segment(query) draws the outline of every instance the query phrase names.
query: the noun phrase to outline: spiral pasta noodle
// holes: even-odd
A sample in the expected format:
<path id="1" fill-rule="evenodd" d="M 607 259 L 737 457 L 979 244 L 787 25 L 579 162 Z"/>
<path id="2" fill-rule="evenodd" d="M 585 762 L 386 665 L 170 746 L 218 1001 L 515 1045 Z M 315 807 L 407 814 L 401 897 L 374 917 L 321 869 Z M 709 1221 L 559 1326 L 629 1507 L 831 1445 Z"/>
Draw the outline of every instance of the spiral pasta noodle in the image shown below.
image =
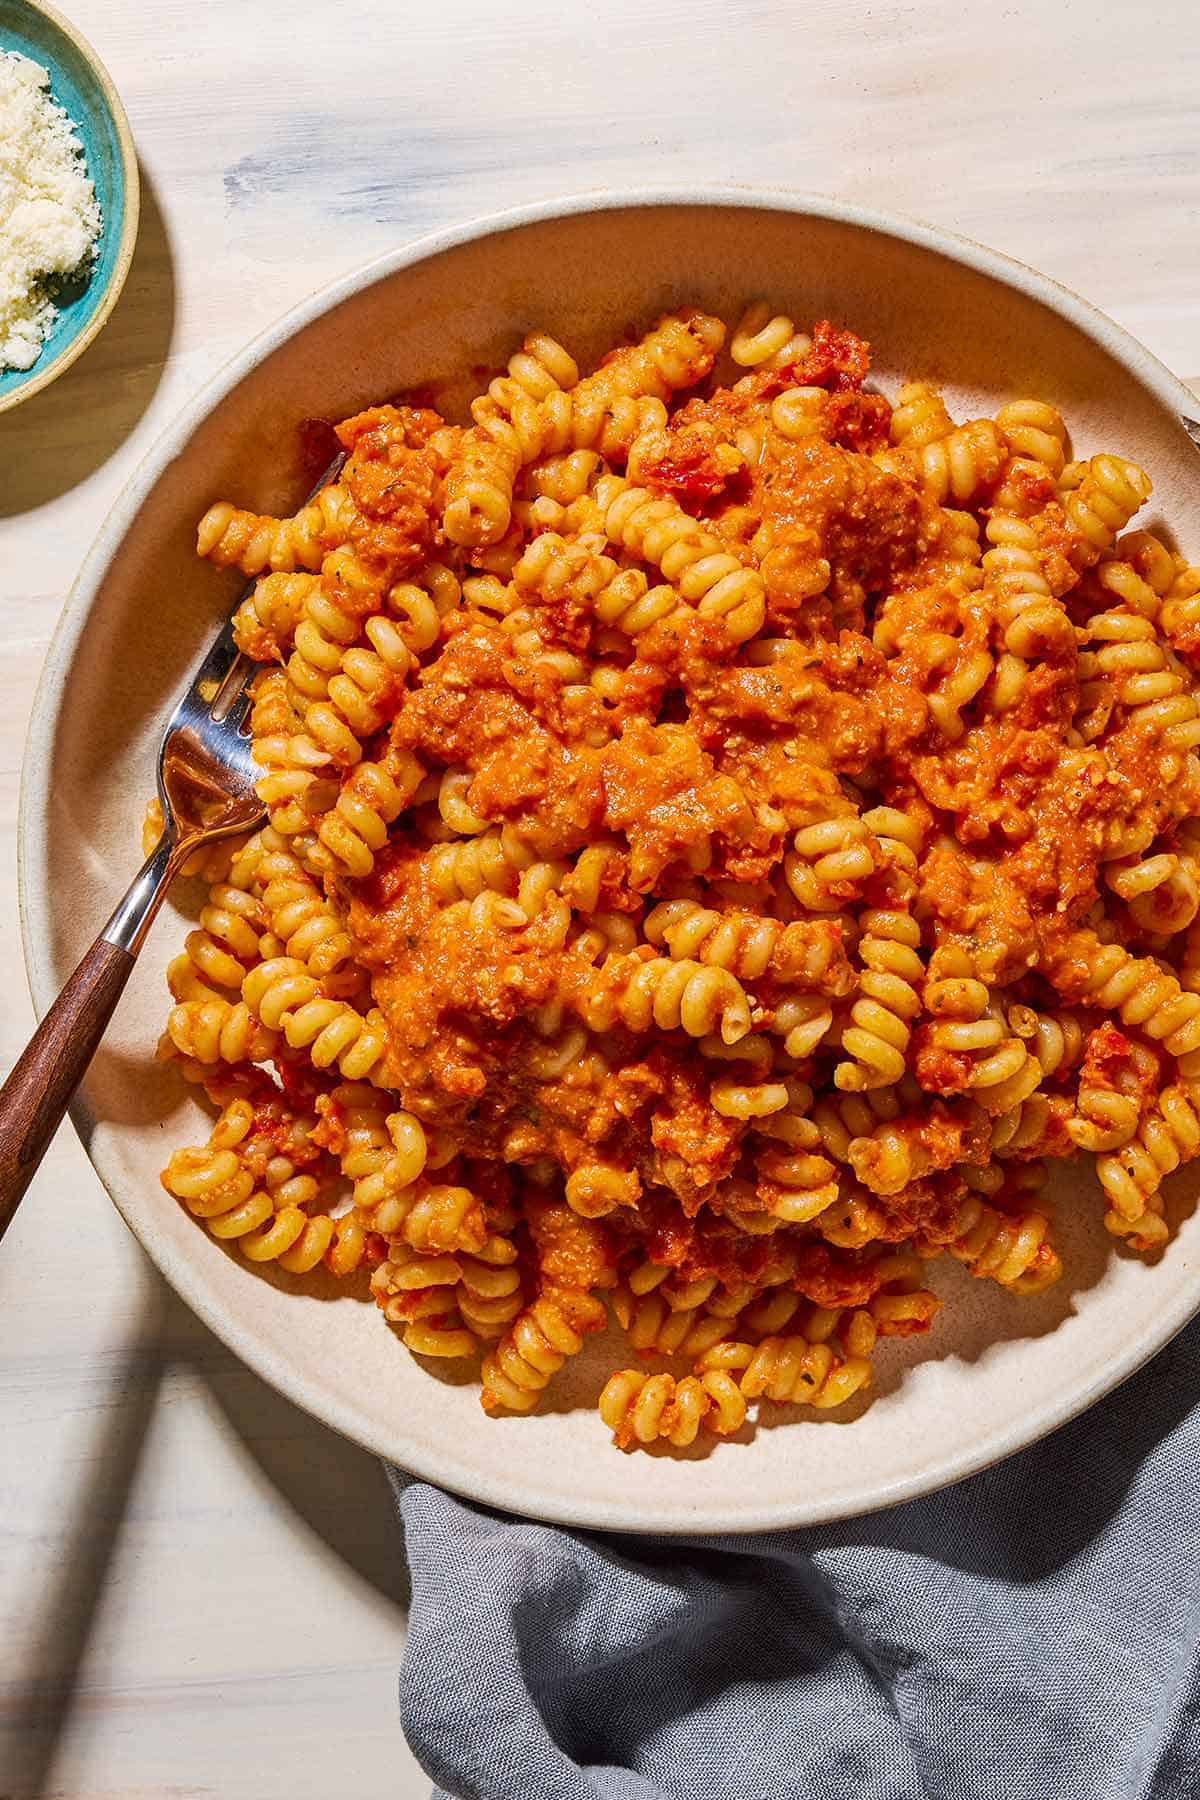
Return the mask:
<path id="1" fill-rule="evenodd" d="M 517 1316 L 507 1332 L 484 1358 L 482 1400 L 485 1411 L 503 1410 L 520 1413 L 533 1409 L 541 1390 L 569 1357 L 579 1353 L 586 1333 L 603 1327 L 606 1313 L 602 1301 L 580 1292 L 546 1292 Z"/>
<path id="2" fill-rule="evenodd" d="M 1006 445 L 994 422 L 987 420 L 975 420 L 954 429 L 948 434 L 906 447 L 926 488 L 940 501 L 951 499 L 960 506 L 976 502 L 998 479 L 1006 458 Z"/>
<path id="3" fill-rule="evenodd" d="M 1036 532 L 1028 521 L 998 510 L 990 516 L 985 530 L 990 546 L 981 561 L 986 587 L 997 596 L 997 612 L 1007 652 L 1026 662 L 1075 647 L 1072 623 L 1060 599 L 1055 596 L 1044 572 Z"/>
<path id="4" fill-rule="evenodd" d="M 755 1167 L 759 1182 L 759 1194 L 771 1216 L 793 1224 L 805 1223 L 817 1219 L 838 1201 L 840 1189 L 834 1165 L 822 1154 L 769 1144 L 757 1153 Z"/>
<path id="5" fill-rule="evenodd" d="M 841 1036 L 847 1057 L 834 1072 L 835 1084 L 843 1090 L 854 1091 L 889 1085 L 903 1075 L 912 1022 L 921 1008 L 918 987 L 924 973 L 920 954 L 921 932 L 905 911 L 873 909 L 863 916 L 864 933 L 858 951 L 863 972 L 860 978 L 860 995 L 851 1009 L 851 1023 Z"/>
<path id="6" fill-rule="evenodd" d="M 618 1291 L 612 1296 L 612 1307 L 634 1350 L 640 1355 L 654 1354 L 695 1358 L 726 1337 L 731 1321 L 720 1314 L 707 1312 L 701 1300 L 692 1306 L 679 1306 L 656 1291 L 640 1295 Z"/>
<path id="7" fill-rule="evenodd" d="M 507 1239 L 490 1239 L 478 1255 L 461 1255 L 457 1257 L 460 1273 L 455 1295 L 458 1311 L 464 1325 L 481 1342 L 493 1341 L 503 1336 L 524 1308 L 519 1269 L 516 1265 L 517 1252 Z"/>
<path id="8" fill-rule="evenodd" d="M 878 845 L 866 823 L 849 809 L 806 825 L 795 833 L 791 852 L 784 857 L 783 872 L 793 896 L 806 911 L 817 913 L 838 912 L 848 898 L 857 898 L 878 865 Z"/>
<path id="9" fill-rule="evenodd" d="M 1086 554 L 1093 561 L 1109 549 L 1151 492 L 1151 481 L 1135 463 L 1106 454 L 1090 458 L 1080 483 L 1067 497 L 1064 507 L 1068 520 L 1080 535 Z"/>
<path id="10" fill-rule="evenodd" d="M 472 1354 L 476 1346 L 473 1333 L 465 1326 L 456 1304 L 457 1286 L 462 1270 L 457 1259 L 447 1254 L 424 1254 L 394 1240 L 388 1243 L 388 1256 L 374 1268 L 370 1283 L 372 1295 L 387 1322 L 400 1328 L 403 1343 L 414 1354 L 437 1359 L 458 1359 Z"/>
<path id="11" fill-rule="evenodd" d="M 867 1358 L 852 1356 L 842 1359 L 826 1342 L 810 1342 L 806 1336 L 766 1336 L 756 1345 L 731 1341 L 705 1354 L 699 1361 L 706 1374 L 736 1370 L 740 1372 L 739 1388 L 744 1401 L 763 1398 L 779 1403 L 810 1406 L 824 1411 L 846 1403 L 871 1382 L 871 1367 Z"/>
<path id="12" fill-rule="evenodd" d="M 1099 647 L 1080 654 L 1081 699 L 1087 704 L 1116 705 L 1126 710 L 1132 723 L 1157 735 L 1170 750 L 1189 751 L 1200 745 L 1200 718 L 1187 670 L 1169 646 L 1159 639 L 1150 620 L 1123 610 L 1094 614 L 1088 622 L 1089 641 Z"/>
<path id="13" fill-rule="evenodd" d="M 726 969 L 743 980 L 754 980 L 770 972 L 789 984 L 835 991 L 840 984 L 841 970 L 835 937 L 811 930 L 805 921 L 784 922 L 736 908 L 721 912 L 706 908 L 693 900 L 664 901 L 645 916 L 644 929 L 649 943 L 665 946 L 675 960 L 691 959 Z"/>
<path id="14" fill-rule="evenodd" d="M 1164 1241 L 1168 1230 L 1155 1202 L 1162 1183 L 1178 1166 L 1200 1154 L 1200 1088 L 1194 1079 L 1175 1084 L 1163 1090 L 1139 1128 L 1136 1138 L 1098 1157 L 1097 1172 L 1108 1203 L 1113 1234 L 1137 1240 L 1142 1249 L 1153 1249 Z"/>
<path id="15" fill-rule="evenodd" d="M 247 969 L 258 959 L 260 938 L 268 920 L 262 902 L 236 880 L 212 882 L 196 929 L 185 937 L 184 961 L 206 994 L 217 997 L 223 989 L 239 990 Z M 181 999 L 194 997 L 193 990 L 175 993 Z"/>
<path id="16" fill-rule="evenodd" d="M 317 1068 L 336 1066 L 347 1079 L 360 1080 L 369 1077 L 382 1059 L 386 1043 L 381 1023 L 360 1014 L 353 1006 L 320 993 L 321 984 L 296 957 L 280 956 L 261 963 L 247 975 L 242 988 L 244 1002 L 256 1019 L 269 1030 L 281 1030 L 292 1049 L 305 1048 Z"/>
<path id="17" fill-rule="evenodd" d="M 729 347 L 732 360 L 741 367 L 780 369 L 803 359 L 810 348 L 812 340 L 807 334 L 797 331 L 792 319 L 785 314 L 773 312 L 769 302 L 761 300 L 751 303 L 744 311 L 732 333 Z"/>
<path id="18" fill-rule="evenodd" d="M 242 651 L 260 661 L 283 658 L 305 613 L 306 602 L 321 586 L 319 575 L 307 572 L 273 572 L 259 577 L 250 596 L 240 604 L 234 615 L 233 628 L 235 642 Z"/>
<path id="19" fill-rule="evenodd" d="M 328 548 L 346 540 L 354 513 L 353 503 L 342 484 L 332 483 L 320 490 L 313 500 L 292 517 L 279 518 L 242 509 L 222 501 L 213 504 L 204 515 L 197 530 L 197 553 L 221 567 L 235 567 L 248 576 L 256 576 L 267 570 L 278 573 L 320 569 Z"/>
<path id="20" fill-rule="evenodd" d="M 904 384 L 898 392 L 890 423 L 890 436 L 893 444 L 917 450 L 950 436 L 955 427 L 940 393 L 926 382 Z"/>
<path id="21" fill-rule="evenodd" d="M 1134 957 L 1118 944 L 1102 944 L 1092 931 L 1080 930 L 1066 939 L 1049 971 L 1051 981 L 1068 997 L 1078 998 L 1117 1014 L 1125 1024 L 1135 1026 L 1176 1060 L 1192 1057 L 1200 1047 L 1200 996 L 1184 992 L 1177 980 L 1151 959 Z"/>
<path id="22" fill-rule="evenodd" d="M 1025 399 L 1010 402 L 1000 408 L 996 416 L 996 423 L 1012 453 L 1042 465 L 1053 479 L 1060 476 L 1065 465 L 1067 434 L 1065 422 L 1057 410 L 1043 401 Z"/>
<path id="23" fill-rule="evenodd" d="M 686 959 L 652 958 L 645 960 L 617 956 L 607 963 L 585 997 L 583 1017 L 593 1028 L 604 1029 L 619 1020 L 634 1031 L 681 1029 L 691 1037 L 702 1038 L 717 1032 L 726 1043 L 736 1043 L 750 1028 L 750 1005 L 741 983 L 729 971 Z"/>
<path id="24" fill-rule="evenodd" d="M 204 1064 L 254 1062 L 266 1062 L 274 1055 L 278 1046 L 277 1034 L 264 1026 L 247 1005 L 222 999 L 200 1000 L 182 1001 L 172 1009 L 167 1022 L 167 1037 L 174 1052 Z"/>
<path id="25" fill-rule="evenodd" d="M 1061 1275 L 1061 1262 L 1047 1239 L 1049 1221 L 1044 1214 L 1034 1211 L 1016 1214 L 1001 1213 L 974 1195 L 964 1201 L 957 1223 L 957 1232 L 947 1246 L 950 1254 L 966 1265 L 976 1278 L 989 1278 L 1017 1293 L 1035 1293 L 1053 1284 Z"/>
<path id="26" fill-rule="evenodd" d="M 598 1410 L 604 1423 L 613 1431 L 614 1441 L 620 1448 L 644 1447 L 661 1439 L 681 1449 L 695 1442 L 701 1426 L 724 1437 L 739 1429 L 746 1416 L 745 1400 L 727 1372 L 721 1369 L 706 1370 L 700 1375 L 677 1379 L 669 1374 L 652 1375 L 629 1368 L 611 1376 L 600 1397 Z"/>
<path id="27" fill-rule="evenodd" d="M 205 1146 L 174 1151 L 162 1176 L 163 1186 L 204 1223 L 214 1238 L 235 1244 L 242 1256 L 252 1263 L 275 1263 L 292 1275 L 305 1275 L 336 1253 L 346 1233 L 340 1221 L 324 1213 L 312 1216 L 305 1210 L 319 1195 L 319 1183 L 310 1176 L 296 1176 L 293 1163 L 278 1154 L 264 1165 L 258 1182 L 246 1154 L 254 1127 L 255 1111 L 248 1099 L 236 1098 L 224 1108 Z M 353 1272 L 343 1249 L 341 1272 Z"/>
<path id="28" fill-rule="evenodd" d="M 343 781 L 333 807 L 321 816 L 316 832 L 328 867 L 362 878 L 371 874 L 375 853 L 386 842 L 388 826 L 397 816 L 420 784 L 421 771 L 411 758 L 406 766 L 392 771 L 377 762 L 360 762 Z"/>
<path id="29" fill-rule="evenodd" d="M 352 953 L 352 940 L 318 885 L 280 835 L 269 828 L 261 834 L 254 870 L 255 885 L 260 889 L 263 912 L 273 938 L 278 941 L 280 953 L 304 963 L 311 974 L 319 979 L 339 968 Z"/>
<path id="30" fill-rule="evenodd" d="M 606 486 L 605 530 L 611 542 L 657 566 L 685 601 L 695 603 L 701 618 L 716 620 L 733 643 L 742 643 L 759 632 L 766 614 L 762 577 L 725 548 L 722 542 L 668 497 L 656 498 L 648 489 L 631 486 L 614 477 Z"/>

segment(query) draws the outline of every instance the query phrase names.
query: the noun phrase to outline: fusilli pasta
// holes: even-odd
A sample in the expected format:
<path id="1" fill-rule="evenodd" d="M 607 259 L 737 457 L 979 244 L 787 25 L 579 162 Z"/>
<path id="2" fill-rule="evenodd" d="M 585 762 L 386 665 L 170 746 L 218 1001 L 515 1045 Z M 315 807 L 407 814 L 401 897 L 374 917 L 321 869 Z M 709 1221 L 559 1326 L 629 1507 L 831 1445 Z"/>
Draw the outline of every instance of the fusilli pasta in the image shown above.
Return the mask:
<path id="1" fill-rule="evenodd" d="M 868 387 L 869 347 L 850 330 L 754 299 L 730 333 L 733 385 L 709 381 L 726 336 L 720 319 L 683 307 L 585 373 L 554 337 L 532 330 L 458 424 L 416 405 L 374 406 L 338 425 L 342 465 L 292 518 L 215 501 L 198 526 L 199 554 L 257 579 L 234 616 L 237 645 L 260 664 L 249 722 L 267 824 L 197 860 L 200 912 L 167 973 L 173 1004 L 158 1052 L 218 1109 L 208 1142 L 172 1153 L 163 1185 L 239 1256 L 296 1274 L 362 1272 L 384 1319 L 418 1357 L 480 1359 L 484 1409 L 525 1415 L 564 1365 L 611 1322 L 635 1359 L 604 1382 L 598 1410 L 620 1446 L 702 1447 L 743 1430 L 760 1402 L 835 1408 L 866 1394 L 881 1341 L 930 1328 L 940 1304 L 921 1272 L 936 1257 L 1020 1295 L 1040 1292 L 1062 1272 L 1041 1187 L 1054 1161 L 1093 1154 L 1108 1231 L 1150 1253 L 1169 1235 L 1165 1179 L 1200 1154 L 1200 569 L 1132 519 L 1152 489 L 1138 464 L 1104 451 L 1071 461 L 1066 422 L 1048 398 L 1019 393 L 988 417 L 956 423 L 936 386 L 918 377 L 888 400 Z"/>

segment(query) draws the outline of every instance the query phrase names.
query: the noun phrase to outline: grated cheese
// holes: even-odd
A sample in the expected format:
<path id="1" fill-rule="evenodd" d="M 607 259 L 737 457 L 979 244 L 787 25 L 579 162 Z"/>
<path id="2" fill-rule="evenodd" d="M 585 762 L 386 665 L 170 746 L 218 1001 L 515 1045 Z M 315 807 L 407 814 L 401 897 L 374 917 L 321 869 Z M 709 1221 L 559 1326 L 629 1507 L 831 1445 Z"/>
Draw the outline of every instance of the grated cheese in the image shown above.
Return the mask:
<path id="1" fill-rule="evenodd" d="M 0 51 L 0 369 L 29 369 L 36 360 L 57 313 L 53 298 L 57 280 L 86 268 L 93 256 L 102 218 L 76 131 L 67 113 L 50 98 L 48 72 L 41 65 L 15 52 Z"/>

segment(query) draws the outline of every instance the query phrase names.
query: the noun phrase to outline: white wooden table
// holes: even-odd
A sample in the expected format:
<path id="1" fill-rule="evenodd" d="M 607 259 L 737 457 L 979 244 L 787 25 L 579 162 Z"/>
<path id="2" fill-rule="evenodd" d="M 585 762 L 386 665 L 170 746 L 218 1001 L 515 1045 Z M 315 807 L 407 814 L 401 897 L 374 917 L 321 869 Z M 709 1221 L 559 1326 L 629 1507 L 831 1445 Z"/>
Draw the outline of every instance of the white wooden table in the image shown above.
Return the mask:
<path id="1" fill-rule="evenodd" d="M 1200 170 L 1195 153 L 1195 97 L 1200 88 L 1200 11 L 1191 0 L 1154 0 L 1137 20 L 1114 0 L 1018 0 L 1002 9 L 966 0 L 662 0 L 586 6 L 530 0 L 518 11 L 485 1 L 167 0 L 149 9 L 114 0 L 66 0 L 121 88 L 142 157 L 144 217 L 125 297 L 100 341 L 52 390 L 0 420 L 0 1068 L 6 1071 L 31 1025 L 16 929 L 15 817 L 24 722 L 44 652 L 69 583 L 112 498 L 167 419 L 232 351 L 273 316 L 344 270 L 432 226 L 556 191 L 692 178 L 784 183 L 922 215 L 1034 263 L 1095 300 L 1185 376 L 1200 370 Z M 218 1796 L 223 1800 L 405 1800 L 429 1791 L 399 1732 L 394 1696 L 405 1596 L 401 1538 L 378 1465 L 290 1407 L 239 1366 L 164 1288 L 115 1216 L 68 1127 L 56 1143 L 0 1255 L 0 1800 Z"/>

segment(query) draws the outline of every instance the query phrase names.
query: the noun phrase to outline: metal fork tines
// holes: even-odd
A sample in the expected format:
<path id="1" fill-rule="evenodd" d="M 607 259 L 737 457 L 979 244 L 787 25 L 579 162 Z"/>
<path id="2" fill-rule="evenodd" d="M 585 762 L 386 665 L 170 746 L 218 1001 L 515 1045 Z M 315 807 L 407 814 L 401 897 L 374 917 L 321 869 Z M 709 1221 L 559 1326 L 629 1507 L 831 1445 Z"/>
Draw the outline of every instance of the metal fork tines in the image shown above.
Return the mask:
<path id="1" fill-rule="evenodd" d="M 178 836 L 201 831 L 213 837 L 249 828 L 264 812 L 253 790 L 257 774 L 248 733 L 251 700 L 249 686 L 258 666 L 235 646 L 231 620 L 222 629 L 168 724 L 159 753 L 158 782 L 166 827 Z"/>
<path id="2" fill-rule="evenodd" d="M 255 788 L 262 771 L 255 764 L 248 727 L 252 702 L 249 688 L 259 665 L 238 649 L 234 636 L 235 607 L 209 648 L 167 724 L 158 757 L 157 782 L 164 823 L 162 837 L 104 928 L 101 940 L 136 954 L 143 941 L 167 886 L 185 859 L 201 844 L 254 829 L 266 815 Z M 346 459 L 341 453 L 326 467 L 304 504 L 338 475 Z M 240 600 L 253 594 L 257 582 L 251 579 Z"/>
<path id="3" fill-rule="evenodd" d="M 160 747 L 157 771 L 158 795 L 165 823 L 161 838 L 102 931 L 102 940 L 134 953 L 140 948 L 167 886 L 184 860 L 202 843 L 255 828 L 266 814 L 254 788 L 260 771 L 254 761 L 248 727 L 251 699 L 249 687 L 258 666 L 236 648 L 231 617 L 219 633 L 171 717 Z"/>

